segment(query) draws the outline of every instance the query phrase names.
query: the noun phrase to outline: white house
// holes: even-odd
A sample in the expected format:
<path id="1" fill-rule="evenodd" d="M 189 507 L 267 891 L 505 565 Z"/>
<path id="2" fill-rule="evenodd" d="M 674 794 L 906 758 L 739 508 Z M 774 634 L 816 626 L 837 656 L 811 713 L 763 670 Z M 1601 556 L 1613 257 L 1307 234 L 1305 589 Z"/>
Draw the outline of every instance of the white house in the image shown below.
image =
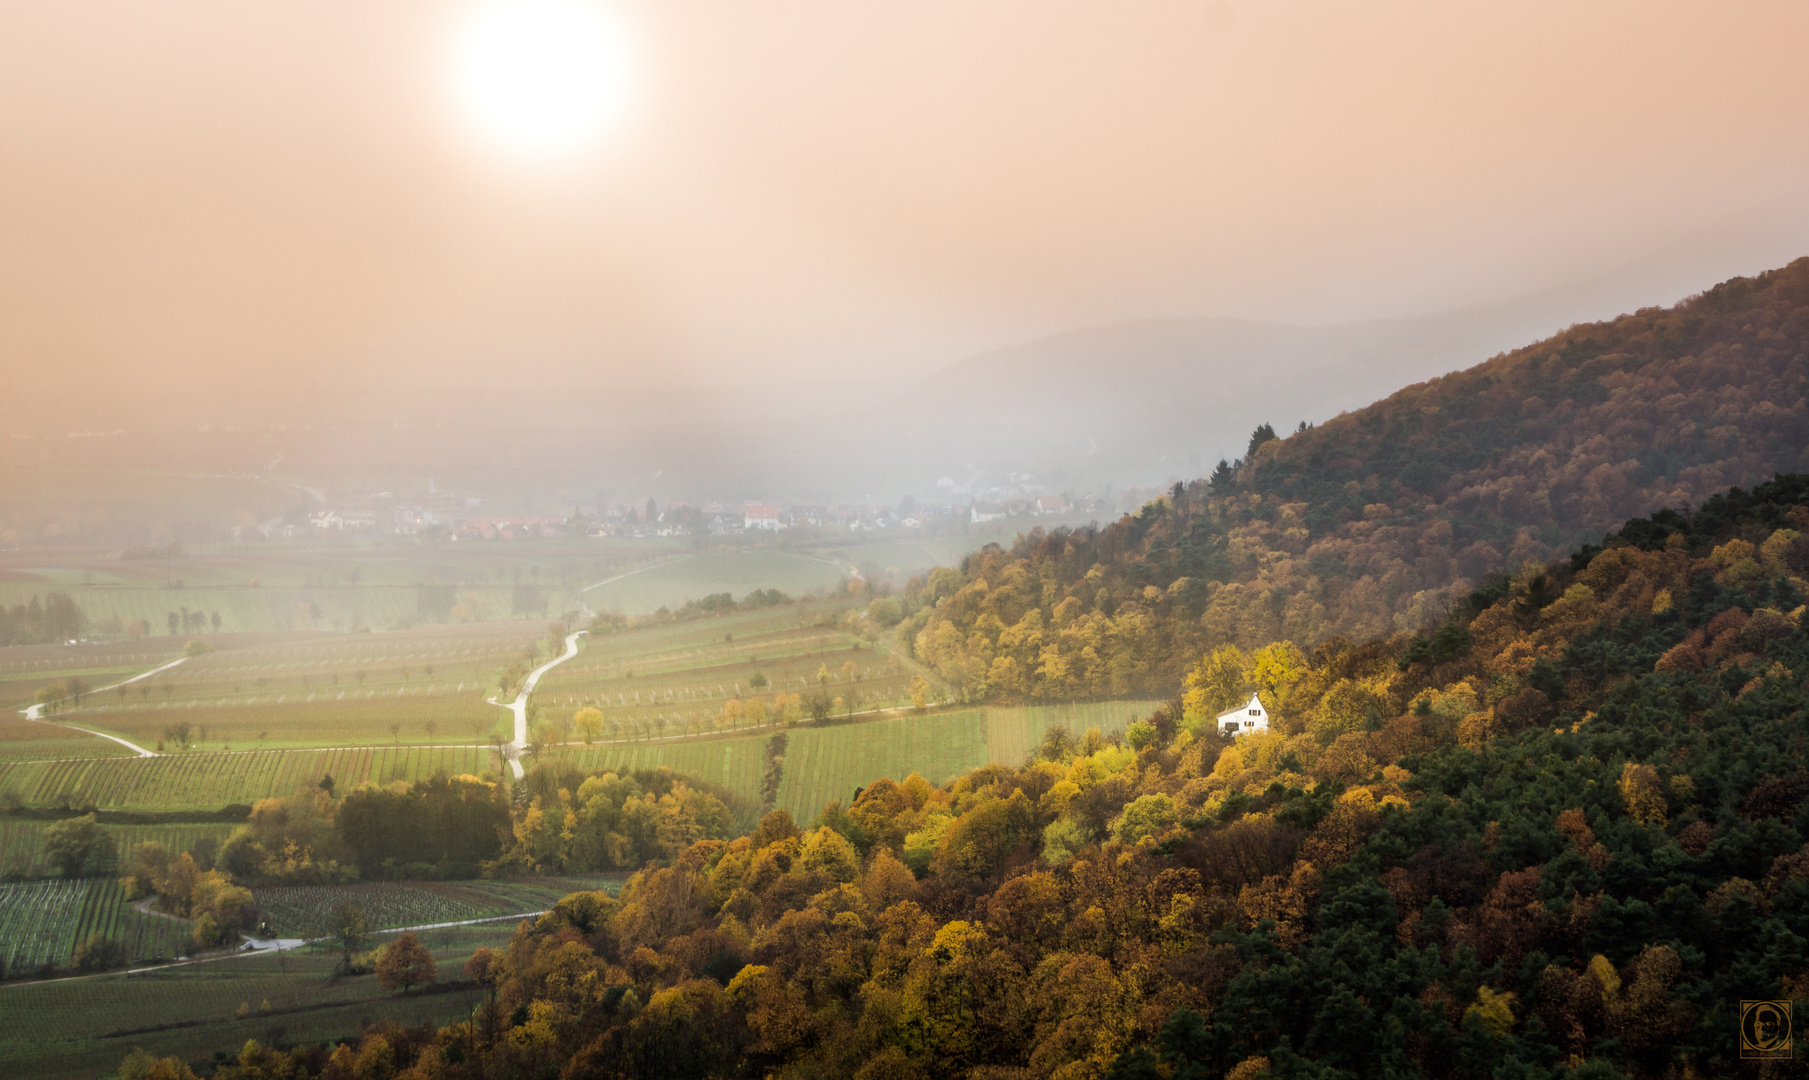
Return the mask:
<path id="1" fill-rule="evenodd" d="M 744 528 L 748 530 L 758 529 L 776 531 L 781 528 L 780 510 L 776 505 L 749 503 L 745 506 L 744 521 Z"/>
<path id="2" fill-rule="evenodd" d="M 1245 706 L 1219 714 L 1216 719 L 1216 724 L 1223 734 L 1234 736 L 1242 734 L 1268 731 L 1270 724 L 1269 715 L 1258 694 L 1253 694 Z"/>

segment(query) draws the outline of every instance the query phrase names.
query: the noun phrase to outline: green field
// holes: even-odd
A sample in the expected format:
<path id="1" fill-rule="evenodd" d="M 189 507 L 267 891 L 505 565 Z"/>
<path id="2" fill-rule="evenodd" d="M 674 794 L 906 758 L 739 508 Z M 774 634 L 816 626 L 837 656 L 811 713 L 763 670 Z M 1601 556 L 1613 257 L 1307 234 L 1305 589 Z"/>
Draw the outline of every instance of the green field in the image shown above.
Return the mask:
<path id="1" fill-rule="evenodd" d="M 43 856 L 43 834 L 51 822 L 0 817 L 0 873 L 9 879 L 49 877 L 58 873 Z M 133 845 L 147 841 L 161 842 L 173 852 L 195 850 L 197 845 L 210 840 L 217 845 L 224 842 L 234 826 L 226 823 L 179 823 L 146 825 L 104 825 L 105 831 L 114 841 L 122 862 Z"/>
<path id="2" fill-rule="evenodd" d="M 796 596 L 835 586 L 849 574 L 846 560 L 769 548 L 696 547 L 689 538 L 567 538 L 554 540 L 417 544 L 402 538 L 321 537 L 295 541 L 198 547 L 175 558 L 124 558 L 115 553 L 0 560 L 0 603 L 10 607 L 51 591 L 68 592 L 96 626 L 111 618 L 150 624 L 150 642 L 168 636 L 168 615 L 186 610 L 207 615 L 209 634 L 216 611 L 224 634 L 314 630 L 389 629 L 419 622 L 418 594 L 424 581 L 450 584 L 473 620 L 512 619 L 516 583 L 531 585 L 543 594 L 550 613 L 603 606 L 629 614 L 644 614 L 713 593 L 775 588 Z M 193 634 L 175 634 L 177 644 Z"/>
<path id="3" fill-rule="evenodd" d="M 79 707 L 63 707 L 53 719 L 110 732 L 152 749 L 175 724 L 188 723 L 199 744 L 210 750 L 312 746 L 477 742 L 505 714 L 485 701 L 502 666 L 545 649 L 546 621 L 419 627 L 378 634 L 295 634 L 223 639 L 216 651 L 187 659 L 177 667 L 112 691 L 89 695 Z M 0 751 L 0 755 L 19 761 L 24 755 Z M 8 731 L 8 721 L 0 719 L 0 732 Z"/>
<path id="4" fill-rule="evenodd" d="M 197 547 L 176 558 L 125 558 L 113 553 L 6 559 L 0 563 L 0 603 L 10 607 L 51 591 L 67 592 L 96 626 L 111 618 L 149 623 L 151 636 L 141 646 L 168 636 L 168 615 L 185 609 L 206 614 L 211 635 L 213 613 L 219 613 L 221 634 L 392 628 L 418 622 L 419 587 L 426 581 L 450 584 L 472 619 L 509 620 L 517 581 L 540 589 L 552 613 L 580 608 L 575 590 L 584 585 L 691 552 L 688 541 L 578 538 L 527 542 L 418 544 L 398 538 L 319 537 L 296 541 Z M 177 645 L 193 634 L 175 634 Z"/>
<path id="5" fill-rule="evenodd" d="M 428 882 L 366 882 L 335 886 L 262 887 L 253 891 L 263 916 L 282 938 L 318 938 L 331 934 L 335 908 L 344 901 L 359 905 L 374 931 L 542 912 L 570 892 L 594 890 L 619 891 L 623 875 L 586 875 L 566 877 L 539 877 L 508 881 Z M 189 952 L 191 924 L 130 905 L 117 879 L 103 877 L 0 884 L 0 959 L 5 977 L 17 978 L 32 974 L 45 964 L 66 969 L 73 950 L 94 935 L 120 942 L 134 963 L 183 956 Z"/>
<path id="6" fill-rule="evenodd" d="M 185 639 L 163 638 L 142 641 L 98 642 L 69 645 L 12 647 L 0 649 L 0 707 L 21 707 L 31 702 L 38 689 L 70 676 L 81 676 L 94 688 L 125 679 L 161 665 L 180 655 Z"/>
<path id="7" fill-rule="evenodd" d="M 576 891 L 619 891 L 623 875 L 588 875 L 576 877 L 536 878 L 505 881 L 479 880 L 455 882 L 366 882 L 340 886 L 269 887 L 253 890 L 262 914 L 282 937 L 320 937 L 332 933 L 334 908 L 343 901 L 359 905 L 374 928 L 417 926 L 546 910 L 564 896 Z"/>
<path id="8" fill-rule="evenodd" d="M 777 803 L 802 822 L 813 820 L 828 800 L 849 801 L 854 791 L 884 776 L 899 779 L 915 770 L 935 784 L 990 762 L 1018 764 L 1050 726 L 1064 725 L 1077 732 L 1096 725 L 1108 732 L 1122 731 L 1132 720 L 1147 715 L 1160 703 L 1130 701 L 1038 707 L 987 707 L 883 719 L 826 727 L 799 727 L 788 732 L 787 761 Z M 600 747 L 568 747 L 560 756 L 587 770 L 669 767 L 717 783 L 749 799 L 759 801 L 766 734 Z"/>
<path id="9" fill-rule="evenodd" d="M 192 1057 L 238 1047 L 246 1039 L 302 1041 L 354 1035 L 360 1023 L 379 1015 L 409 1022 L 450 1023 L 466 1015 L 475 997 L 468 992 L 397 998 L 382 991 L 371 976 L 327 981 L 336 956 L 327 947 L 312 946 L 279 955 L 237 957 L 59 981 L 0 983 L 0 1014 L 33 1019 L 0 1030 L 0 1075 L 93 1076 L 112 1066 L 134 1046 Z M 575 890 L 619 891 L 623 875 L 588 875 L 503 881 L 378 883 L 257 889 L 258 906 L 282 936 L 316 937 L 330 932 L 333 909 L 344 900 L 363 907 L 381 945 L 383 929 L 538 912 Z M 9 973 L 27 974 L 48 963 L 64 967 L 74 946 L 95 933 L 121 941 L 135 960 L 182 957 L 188 950 L 188 923 L 134 910 L 111 878 L 0 885 L 0 953 Z M 440 964 L 442 979 L 459 978 L 458 967 L 478 945 L 500 946 L 514 930 L 515 921 L 504 917 L 500 922 L 417 932 Z"/>
<path id="10" fill-rule="evenodd" d="M 663 606 L 674 609 L 687 600 L 727 591 L 739 599 L 752 589 L 778 589 L 794 597 L 836 587 L 850 575 L 846 565 L 830 559 L 764 548 L 695 555 L 635 573 L 582 592 L 591 609 L 602 607 L 629 615 L 648 614 Z"/>
<path id="11" fill-rule="evenodd" d="M 147 810 L 212 809 L 231 804 L 250 804 L 264 797 L 290 794 L 300 787 L 316 785 L 324 774 L 349 787 L 367 781 L 412 780 L 443 773 L 447 775 L 474 774 L 495 764 L 487 749 L 475 746 L 423 747 L 404 746 L 326 750 L 254 751 L 226 753 L 191 753 L 150 758 L 87 759 L 41 763 L 0 763 L 0 795 L 12 792 L 31 805 L 84 804 L 89 802 L 106 809 Z"/>
<path id="12" fill-rule="evenodd" d="M 95 935 L 119 941 L 134 960 L 180 956 L 188 951 L 190 928 L 188 923 L 138 911 L 128 903 L 117 880 L 103 878 L 0 884 L 0 954 L 9 976 L 30 973 L 45 965 L 66 966 L 75 947 Z"/>
<path id="13" fill-rule="evenodd" d="M 327 773 L 342 785 L 479 772 L 495 765 L 484 747 L 402 747 L 186 754 L 147 759 L 131 758 L 0 764 L 0 794 L 11 792 L 30 805 L 89 802 L 108 809 L 171 810 L 242 803 L 316 784 Z M 914 770 L 937 782 L 988 762 L 1017 763 L 1050 725 L 1064 724 L 1077 732 L 1092 725 L 1114 732 L 1155 708 L 1155 702 L 1108 702 L 1038 707 L 986 707 L 792 730 L 781 804 L 795 814 L 814 816 L 828 798 L 847 799 L 852 790 L 882 776 L 901 777 Z M 590 745 L 571 743 L 548 754 L 586 769 L 666 767 L 692 773 L 750 799 L 758 800 L 766 733 Z"/>
<path id="14" fill-rule="evenodd" d="M 356 1036 L 362 1023 L 385 1017 L 403 1024 L 448 1024 L 465 1019 L 479 999 L 478 991 L 398 995 L 382 990 L 373 975 L 328 981 L 337 955 L 324 947 L 310 947 L 277 955 L 235 957 L 196 964 L 54 982 L 0 984 L 0 1011 L 9 1021 L 0 1027 L 0 1075 L 57 1079 L 108 1075 L 135 1046 L 159 1055 L 175 1054 L 192 1060 L 238 1049 L 246 1041 L 302 1043 Z M 462 962 L 479 946 L 502 947 L 516 926 L 506 922 L 422 932 L 418 936 L 434 955 L 443 979 L 458 978 Z"/>
<path id="15" fill-rule="evenodd" d="M 9 712 L 0 714 L 0 762 L 46 761 L 71 758 L 135 756 L 133 752 L 117 743 L 79 730 L 51 723 L 33 722 L 21 719 Z"/>
<path id="16" fill-rule="evenodd" d="M 172 669 L 61 709 L 53 719 L 114 734 L 153 750 L 174 726 L 187 723 L 200 747 L 211 751 L 337 746 L 478 743 L 508 714 L 485 700 L 497 692 L 497 674 L 509 663 L 533 664 L 548 655 L 546 621 L 424 626 L 376 634 L 292 634 L 223 639 L 218 650 L 188 659 Z M 769 679 L 767 693 L 808 691 L 821 667 L 829 670 L 829 694 L 854 698 L 864 707 L 888 707 L 904 703 L 911 671 L 837 626 L 841 616 L 859 606 L 859 598 L 843 596 L 593 636 L 577 657 L 547 673 L 535 697 L 547 718 L 564 723 L 583 704 L 600 705 L 611 723 L 627 724 L 614 738 L 646 737 L 649 724 L 666 724 L 655 733 L 699 730 L 693 722 L 717 717 L 728 699 L 747 695 L 757 671 Z M 76 731 L 0 716 L 0 761 L 127 754 L 127 749 Z M 843 667 L 853 661 L 852 682 Z"/>
<path id="17" fill-rule="evenodd" d="M 857 708 L 889 708 L 906 704 L 912 671 L 885 651 L 843 630 L 839 616 L 858 607 L 856 598 L 841 597 L 589 637 L 576 657 L 546 673 L 535 696 L 546 716 L 566 721 L 578 707 L 594 703 L 604 714 L 608 739 L 627 739 L 715 731 L 727 700 L 757 696 L 769 701 L 774 693 L 807 694 L 817 687 L 819 670 L 828 669 L 827 695 L 854 699 Z M 762 691 L 754 688 L 755 675 L 764 675 L 768 685 Z"/>

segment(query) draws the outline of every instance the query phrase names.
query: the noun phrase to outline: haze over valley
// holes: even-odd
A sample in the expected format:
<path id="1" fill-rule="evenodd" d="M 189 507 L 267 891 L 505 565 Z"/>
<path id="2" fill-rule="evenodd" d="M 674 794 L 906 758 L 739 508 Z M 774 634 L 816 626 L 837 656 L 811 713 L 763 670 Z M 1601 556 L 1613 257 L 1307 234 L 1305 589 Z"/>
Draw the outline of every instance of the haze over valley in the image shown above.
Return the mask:
<path id="1" fill-rule="evenodd" d="M 1809 468 L 1809 10 L 1795 3 L 1378 4 L 1157 0 L 1138 5 L 500 0 L 269 3 L 74 1 L 0 8 L 0 851 L 0 1075 L 58 1080 L 1443 1080 L 1796 1076 L 1809 990 Z"/>

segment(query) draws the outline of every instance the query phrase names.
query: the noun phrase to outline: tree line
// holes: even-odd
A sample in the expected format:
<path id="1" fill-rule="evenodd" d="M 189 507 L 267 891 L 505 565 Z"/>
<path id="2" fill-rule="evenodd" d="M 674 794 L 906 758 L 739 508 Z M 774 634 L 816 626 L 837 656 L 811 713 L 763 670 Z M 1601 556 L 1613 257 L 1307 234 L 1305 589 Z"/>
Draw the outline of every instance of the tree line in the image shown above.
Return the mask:
<path id="1" fill-rule="evenodd" d="M 0 646 L 55 644 L 80 638 L 88 626 L 87 616 L 67 593 L 49 592 L 42 601 L 34 594 L 28 602 L 7 607 L 0 606 Z"/>

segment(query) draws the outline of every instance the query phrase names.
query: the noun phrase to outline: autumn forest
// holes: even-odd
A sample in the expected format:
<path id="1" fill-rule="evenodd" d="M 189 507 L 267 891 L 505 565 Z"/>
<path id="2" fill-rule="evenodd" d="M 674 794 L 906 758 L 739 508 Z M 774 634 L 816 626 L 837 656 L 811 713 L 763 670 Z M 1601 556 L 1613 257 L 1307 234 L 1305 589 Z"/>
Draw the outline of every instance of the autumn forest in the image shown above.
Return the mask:
<path id="1" fill-rule="evenodd" d="M 1119 734 L 1052 727 L 1026 758 L 932 784 L 916 773 L 875 781 L 802 821 L 768 805 L 751 832 L 735 826 L 729 798 L 700 779 L 536 764 L 507 792 L 465 779 L 267 800 L 222 851 L 218 873 L 244 881 L 323 880 L 414 850 L 488 874 L 635 867 L 622 893 L 576 892 L 462 969 L 489 997 L 469 1021 L 449 1026 L 381 1024 L 338 1046 L 245 1047 L 216 1078 L 802 1077 L 1159 1080 L 1379 1077 L 1659 1078 L 1795 1075 L 1796 1064 L 1741 1059 L 1738 1002 L 1809 997 L 1809 691 L 1809 477 L 1799 464 L 1809 328 L 1809 261 L 1660 310 L 1582 328 L 1281 439 L 1259 428 L 1247 455 L 1101 529 L 1036 531 L 910 582 L 888 620 L 903 648 L 966 699 L 1012 703 L 1153 694 L 1169 701 Z M 1270 707 L 1273 730 L 1230 738 L 1213 721 L 1257 692 Z M 182 1062 L 144 1060 L 146 1075 L 184 1076 Z"/>

